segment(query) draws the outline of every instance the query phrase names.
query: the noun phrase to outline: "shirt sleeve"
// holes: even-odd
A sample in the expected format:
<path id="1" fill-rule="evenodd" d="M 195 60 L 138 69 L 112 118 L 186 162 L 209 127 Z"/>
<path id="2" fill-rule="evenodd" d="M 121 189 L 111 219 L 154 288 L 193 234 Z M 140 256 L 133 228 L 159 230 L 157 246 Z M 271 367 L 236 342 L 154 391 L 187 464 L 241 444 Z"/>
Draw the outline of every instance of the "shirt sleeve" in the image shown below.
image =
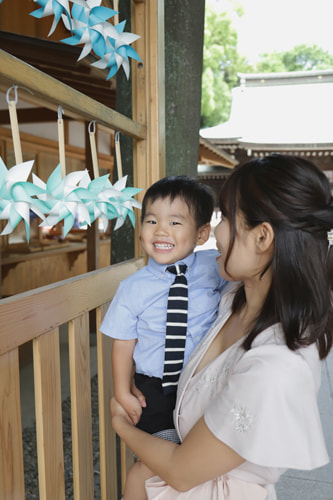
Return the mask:
<path id="1" fill-rule="evenodd" d="M 128 302 L 126 290 L 126 283 L 125 281 L 120 284 L 116 293 L 105 315 L 100 327 L 100 331 L 107 336 L 117 339 L 126 340 L 137 339 L 137 316 L 135 312 Z"/>
<path id="2" fill-rule="evenodd" d="M 268 467 L 291 468 L 307 470 L 322 466 L 329 461 L 324 441 L 317 403 L 316 389 L 310 368 L 301 356 L 284 346 L 272 346 L 264 345 L 247 351 L 232 370 L 226 385 L 207 407 L 204 416 L 207 426 L 216 437 L 233 449 L 246 460 L 255 464 Z"/>

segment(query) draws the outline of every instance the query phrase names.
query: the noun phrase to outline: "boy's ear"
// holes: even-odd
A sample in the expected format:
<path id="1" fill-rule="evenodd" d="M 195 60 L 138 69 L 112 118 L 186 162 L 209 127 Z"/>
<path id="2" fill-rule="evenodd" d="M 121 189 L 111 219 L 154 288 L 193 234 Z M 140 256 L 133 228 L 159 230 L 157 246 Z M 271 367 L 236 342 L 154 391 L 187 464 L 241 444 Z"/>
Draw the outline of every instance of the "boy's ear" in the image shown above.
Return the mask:
<path id="1" fill-rule="evenodd" d="M 197 241 L 197 245 L 202 245 L 208 240 L 210 235 L 211 227 L 210 223 L 206 223 L 206 224 L 200 227 L 198 231 Z"/>
<path id="2" fill-rule="evenodd" d="M 257 247 L 259 252 L 264 252 L 270 249 L 270 248 L 274 241 L 274 231 L 270 223 L 266 222 L 262 222 L 257 228 L 258 230 L 256 238 Z"/>

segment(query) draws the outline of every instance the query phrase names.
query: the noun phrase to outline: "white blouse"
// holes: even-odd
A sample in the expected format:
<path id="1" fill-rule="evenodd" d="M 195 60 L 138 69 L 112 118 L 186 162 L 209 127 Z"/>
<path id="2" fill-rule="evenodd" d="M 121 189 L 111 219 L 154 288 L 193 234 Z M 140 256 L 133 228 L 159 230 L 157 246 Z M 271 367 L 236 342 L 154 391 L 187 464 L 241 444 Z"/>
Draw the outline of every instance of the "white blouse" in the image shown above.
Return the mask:
<path id="1" fill-rule="evenodd" d="M 319 388 L 321 365 L 315 344 L 292 352 L 286 345 L 280 325 L 270 327 L 257 336 L 248 352 L 241 347 L 243 339 L 234 344 L 204 368 L 194 375 L 196 368 L 210 345 L 230 315 L 233 297 L 238 285 L 230 284 L 221 302 L 219 316 L 202 342 L 198 345 L 184 369 L 179 382 L 177 400 L 174 416 L 176 428 L 182 440 L 203 414 L 208 427 L 217 438 L 229 446 L 245 459 L 244 463 L 230 472 L 227 476 L 262 486 L 267 492 L 267 500 L 276 499 L 274 484 L 287 468 L 303 469 L 311 469 L 325 465 L 328 460 L 317 403 L 317 393 Z M 225 498 L 218 494 L 216 498 Z"/>

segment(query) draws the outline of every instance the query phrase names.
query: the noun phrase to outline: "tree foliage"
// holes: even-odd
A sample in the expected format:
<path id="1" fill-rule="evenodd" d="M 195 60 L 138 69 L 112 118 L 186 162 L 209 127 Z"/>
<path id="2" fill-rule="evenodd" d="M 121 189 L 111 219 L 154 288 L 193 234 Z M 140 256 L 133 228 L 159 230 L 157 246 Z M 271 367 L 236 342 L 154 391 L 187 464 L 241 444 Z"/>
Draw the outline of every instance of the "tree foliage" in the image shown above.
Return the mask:
<path id="1" fill-rule="evenodd" d="M 232 21 L 232 13 L 242 17 L 243 9 L 239 4 L 235 7 L 235 3 L 229 2 L 229 11 L 215 12 L 211 6 L 206 4 L 203 63 L 201 113 L 201 127 L 210 127 L 224 122 L 228 120 L 230 112 L 232 88 L 238 85 L 238 73 L 267 73 L 333 69 L 333 55 L 315 44 L 311 45 L 301 44 L 287 51 L 281 52 L 277 51 L 262 54 L 255 66 L 251 66 L 244 57 L 238 53 L 238 36 Z"/>
<path id="2" fill-rule="evenodd" d="M 230 112 L 231 98 L 231 89 L 237 85 L 238 81 L 237 72 L 246 71 L 250 69 L 244 57 L 239 55 L 237 46 L 238 40 L 237 33 L 232 25 L 232 21 L 227 12 L 217 13 L 211 7 L 207 6 L 205 16 L 204 50 L 203 59 L 202 91 L 201 114 L 201 127 L 207 127 L 212 126 L 227 120 Z"/>
<path id="3" fill-rule="evenodd" d="M 256 71 L 261 72 L 287 72 L 313 70 L 332 69 L 333 67 L 333 55 L 315 44 L 311 45 L 304 44 L 300 44 L 289 50 L 284 52 L 263 53 L 260 57 L 260 61 L 256 67 Z"/>

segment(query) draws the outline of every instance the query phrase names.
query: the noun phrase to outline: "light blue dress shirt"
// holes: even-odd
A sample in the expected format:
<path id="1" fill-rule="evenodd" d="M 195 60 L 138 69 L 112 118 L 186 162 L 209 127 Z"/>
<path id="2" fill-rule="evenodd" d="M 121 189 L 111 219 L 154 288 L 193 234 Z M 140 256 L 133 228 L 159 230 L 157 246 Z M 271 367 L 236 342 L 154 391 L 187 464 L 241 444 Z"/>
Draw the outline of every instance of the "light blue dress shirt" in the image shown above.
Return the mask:
<path id="1" fill-rule="evenodd" d="M 166 265 L 160 264 L 149 258 L 148 265 L 136 272 L 121 283 L 100 327 L 102 333 L 113 338 L 125 340 L 138 339 L 133 354 L 137 373 L 162 378 L 163 374 L 164 354 L 168 292 L 175 276 L 166 271 Z M 217 316 L 221 290 L 227 282 L 220 277 L 216 260 L 219 253 L 215 250 L 202 250 L 194 253 L 175 264 L 185 263 L 188 267 L 185 274 L 188 282 L 188 326 L 184 360 L 185 364 L 194 348 L 204 336 Z"/>

